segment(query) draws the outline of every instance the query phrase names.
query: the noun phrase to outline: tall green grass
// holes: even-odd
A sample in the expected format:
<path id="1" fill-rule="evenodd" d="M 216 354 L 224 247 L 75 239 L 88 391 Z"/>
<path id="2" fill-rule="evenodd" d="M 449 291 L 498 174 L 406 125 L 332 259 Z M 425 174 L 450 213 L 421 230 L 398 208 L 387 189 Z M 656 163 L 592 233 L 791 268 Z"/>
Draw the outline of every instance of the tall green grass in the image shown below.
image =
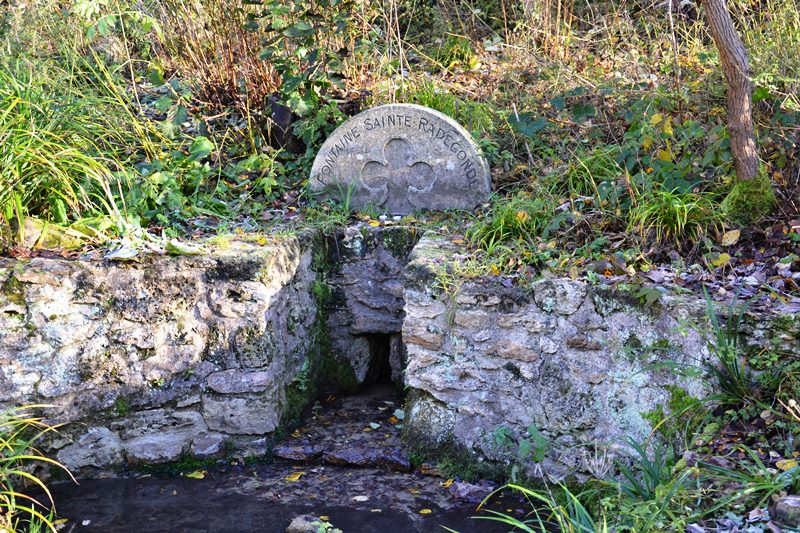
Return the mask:
<path id="1" fill-rule="evenodd" d="M 66 225 L 85 216 L 103 214 L 121 218 L 121 213 L 112 187 L 115 181 L 112 170 L 117 164 L 101 151 L 94 140 L 98 137 L 95 125 L 83 115 L 83 110 L 92 103 L 50 93 L 44 85 L 38 82 L 33 70 L 19 63 L 11 66 L 0 66 L 0 212 L 7 223 L 19 230 L 24 217 L 31 216 Z"/>
<path id="2" fill-rule="evenodd" d="M 55 429 L 34 413 L 37 410 L 52 406 L 42 405 L 27 405 L 0 412 L 0 531 L 7 531 L 11 533 L 47 530 L 55 533 L 56 529 L 52 519 L 54 514 L 54 505 L 52 496 L 44 482 L 31 473 L 31 467 L 37 463 L 57 467 L 69 473 L 64 466 L 42 454 L 34 445 L 45 435 Z M 49 501 L 45 502 L 37 500 L 23 490 L 26 486 L 35 487 L 41 490 Z"/>
<path id="3" fill-rule="evenodd" d="M 684 248 L 686 242 L 695 244 L 703 237 L 722 227 L 723 216 L 713 200 L 707 193 L 682 192 L 660 188 L 655 188 L 647 197 L 643 197 L 629 214 L 629 231 L 637 231 L 644 237 L 651 236 L 657 244 L 668 241 L 680 248 Z"/>

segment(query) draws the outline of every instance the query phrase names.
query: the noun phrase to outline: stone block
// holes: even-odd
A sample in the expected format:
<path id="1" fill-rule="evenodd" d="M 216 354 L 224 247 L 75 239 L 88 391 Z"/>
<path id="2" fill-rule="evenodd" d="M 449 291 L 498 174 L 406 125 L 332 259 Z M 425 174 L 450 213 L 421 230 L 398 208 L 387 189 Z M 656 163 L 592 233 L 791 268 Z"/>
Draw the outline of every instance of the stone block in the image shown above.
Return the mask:
<path id="1" fill-rule="evenodd" d="M 232 394 L 254 392 L 262 392 L 276 383 L 276 377 L 271 372 L 263 371 L 250 372 L 234 369 L 214 373 L 208 376 L 207 381 L 207 387 L 213 391 L 222 394 Z"/>
<path id="2" fill-rule="evenodd" d="M 102 468 L 120 463 L 123 458 L 123 449 L 122 442 L 118 434 L 105 427 L 93 427 L 76 439 L 75 442 L 59 450 L 56 456 L 57 460 L 70 469 L 75 470 L 87 467 L 95 467 Z"/>
<path id="3" fill-rule="evenodd" d="M 261 396 L 243 397 L 218 397 L 206 394 L 203 398 L 203 416 L 208 427 L 212 430 L 230 434 L 264 435 L 272 432 L 278 427 L 280 416 L 279 408 L 282 403 L 275 394 L 266 394 Z"/>

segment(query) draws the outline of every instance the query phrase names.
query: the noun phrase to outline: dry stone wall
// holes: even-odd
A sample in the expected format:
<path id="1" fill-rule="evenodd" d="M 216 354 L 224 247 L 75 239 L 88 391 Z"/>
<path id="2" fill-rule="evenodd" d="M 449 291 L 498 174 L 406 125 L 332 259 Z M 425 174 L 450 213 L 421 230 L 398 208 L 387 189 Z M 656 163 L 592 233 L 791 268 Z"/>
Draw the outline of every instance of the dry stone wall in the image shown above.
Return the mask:
<path id="1" fill-rule="evenodd" d="M 514 446 L 498 446 L 496 434 L 504 430 L 511 441 L 526 438 L 532 424 L 547 440 L 546 456 L 542 462 L 523 461 L 530 475 L 560 478 L 569 475 L 580 477 L 611 465 L 611 460 L 625 450 L 628 436 L 644 443 L 654 429 L 646 413 L 668 412 L 671 398 L 687 394 L 698 399 L 709 393 L 709 384 L 698 378 L 682 376 L 666 363 L 700 366 L 710 357 L 705 334 L 705 305 L 702 297 L 664 294 L 653 307 L 642 304 L 631 294 L 568 279 L 542 279 L 526 289 L 505 287 L 499 280 L 481 279 L 440 283 L 462 251 L 445 240 L 429 234 L 415 247 L 405 274 L 405 319 L 402 331 L 408 357 L 404 381 L 409 389 L 406 418 L 409 435 L 419 446 L 466 450 L 474 458 L 508 464 L 518 451 Z M 778 330 L 782 317 L 761 317 L 749 326 L 747 338 L 760 344 L 771 338 L 796 353 L 800 345 L 797 334 Z M 459 288 L 446 293 L 443 286 Z"/>
<path id="2" fill-rule="evenodd" d="M 566 279 L 543 279 L 526 288 L 508 287 L 495 278 L 464 280 L 443 277 L 464 250 L 429 233 L 416 245 L 417 235 L 407 227 L 348 227 L 326 240 L 310 236 L 276 239 L 263 246 L 238 241 L 204 256 L 158 257 L 127 264 L 37 258 L 28 260 L 0 259 L 0 409 L 27 403 L 53 403 L 56 422 L 66 423 L 50 444 L 58 459 L 74 469 L 104 468 L 127 462 L 154 463 L 173 461 L 186 454 L 202 458 L 234 450 L 255 453 L 265 450 L 277 427 L 309 401 L 318 382 L 356 387 L 381 379 L 404 383 L 408 396 L 406 423 L 409 438 L 422 446 L 466 450 L 476 460 L 506 464 L 517 450 L 497 446 L 496 431 L 504 427 L 512 439 L 522 439 L 533 425 L 549 442 L 544 461 L 528 464 L 533 475 L 579 476 L 606 465 L 625 448 L 626 436 L 644 440 L 653 429 L 646 414 L 666 410 L 675 394 L 702 397 L 709 389 L 700 378 L 682 377 L 662 364 L 667 361 L 696 366 L 709 358 L 704 332 L 704 301 L 695 295 L 665 294 L 651 307 L 623 291 Z M 799 318 L 758 316 L 746 325 L 745 338 L 755 348 L 793 354 L 800 348 Z"/>
<path id="3" fill-rule="evenodd" d="M 260 246 L 235 241 L 226 249 L 205 256 L 149 258 L 140 264 L 111 264 L 37 258 L 26 261 L 0 259 L 0 407 L 36 402 L 55 404 L 56 422 L 66 423 L 53 443 L 59 459 L 72 468 L 105 467 L 126 461 L 151 463 L 175 460 L 183 454 L 206 456 L 221 452 L 227 446 L 252 451 L 263 450 L 267 436 L 277 428 L 287 404 L 286 392 L 293 381 L 302 380 L 313 352 L 312 339 L 317 306 L 309 290 L 314 279 L 310 250 L 293 237 Z"/>

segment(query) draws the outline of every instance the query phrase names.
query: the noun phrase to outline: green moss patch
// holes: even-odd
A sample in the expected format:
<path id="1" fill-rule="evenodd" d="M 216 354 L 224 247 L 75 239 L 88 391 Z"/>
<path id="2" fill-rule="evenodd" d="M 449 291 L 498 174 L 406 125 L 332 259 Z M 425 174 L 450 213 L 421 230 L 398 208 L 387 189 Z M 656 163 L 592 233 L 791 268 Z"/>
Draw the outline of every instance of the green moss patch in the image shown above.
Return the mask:
<path id="1" fill-rule="evenodd" d="M 771 179 L 762 169 L 753 179 L 737 182 L 723 201 L 721 205 L 723 211 L 730 220 L 738 224 L 749 224 L 757 221 L 770 213 L 775 204 L 775 196 Z"/>

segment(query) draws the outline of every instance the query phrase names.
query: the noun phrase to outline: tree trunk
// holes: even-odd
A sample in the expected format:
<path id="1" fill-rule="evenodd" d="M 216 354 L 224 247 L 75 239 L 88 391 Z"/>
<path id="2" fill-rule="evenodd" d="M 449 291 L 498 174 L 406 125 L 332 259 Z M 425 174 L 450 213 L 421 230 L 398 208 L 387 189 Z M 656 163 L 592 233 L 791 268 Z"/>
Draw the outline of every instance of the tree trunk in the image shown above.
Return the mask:
<path id="1" fill-rule="evenodd" d="M 748 180 L 756 176 L 759 168 L 759 160 L 756 148 L 754 127 L 752 117 L 752 86 L 746 49 L 732 22 L 725 0 L 702 0 L 712 36 L 718 49 L 727 84 L 727 97 L 728 121 L 731 144 L 731 150 L 737 176 L 741 180 Z"/>

